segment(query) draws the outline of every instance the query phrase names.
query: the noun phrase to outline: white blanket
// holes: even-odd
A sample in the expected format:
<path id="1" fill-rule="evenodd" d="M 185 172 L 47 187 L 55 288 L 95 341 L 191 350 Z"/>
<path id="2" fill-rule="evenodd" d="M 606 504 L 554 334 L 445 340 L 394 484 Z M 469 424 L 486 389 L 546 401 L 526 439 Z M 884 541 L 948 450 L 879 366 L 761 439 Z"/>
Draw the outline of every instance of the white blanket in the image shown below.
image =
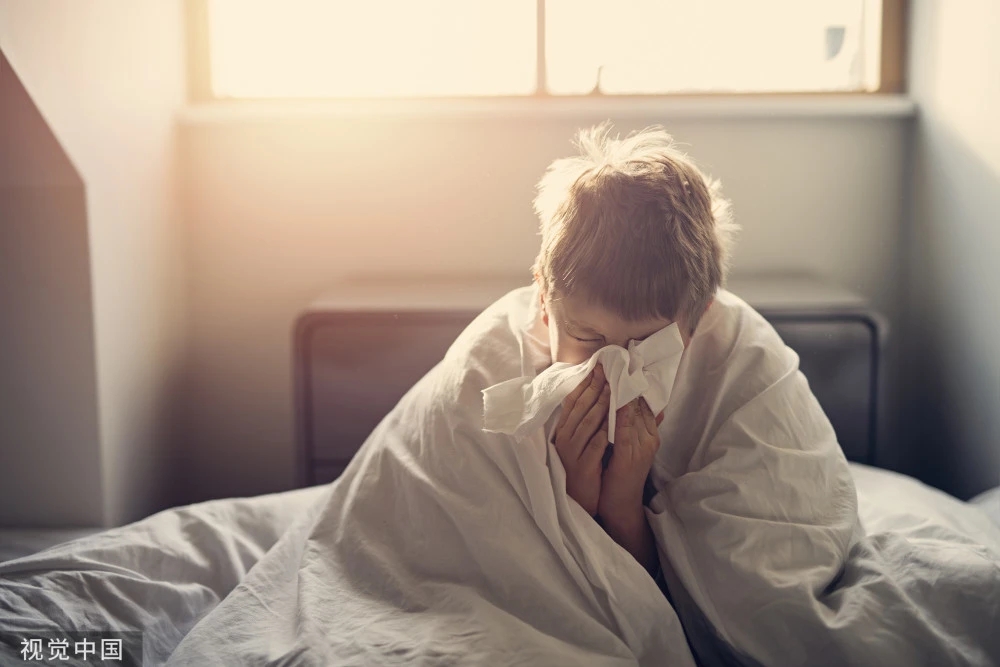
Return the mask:
<path id="1" fill-rule="evenodd" d="M 65 543 L 27 557 L 0 563 L 0 665 L 19 665 L 19 640 L 39 633 L 50 638 L 64 637 L 68 631 L 143 631 L 144 665 L 162 665 L 186 633 L 227 595 L 296 519 L 309 509 L 326 490 L 314 488 L 252 498 L 216 500 L 164 511 L 138 522 Z"/>
<path id="2" fill-rule="evenodd" d="M 580 506 L 567 497 L 562 468 L 553 464 L 542 428 L 524 438 L 483 432 L 482 389 L 521 375 L 527 367 L 519 336 L 535 315 L 531 291 L 519 290 L 487 310 L 462 334 L 439 365 L 420 381 L 373 433 L 322 504 L 290 531 L 220 606 L 181 643 L 169 664 L 305 664 L 695 665 L 677 616 L 646 571 L 605 533 Z"/>
<path id="3" fill-rule="evenodd" d="M 98 628 L 143 629 L 145 639 L 145 666 L 156 667 L 164 663 L 187 629 L 225 597 L 290 524 L 292 517 L 304 514 L 313 503 L 326 503 L 327 488 L 318 487 L 249 499 L 226 499 L 170 510 L 131 525 L 58 547 L 0 568 L 0 630 L 25 636 L 34 630 L 62 631 L 73 628 Z M 901 475 L 852 463 L 852 473 L 858 489 L 859 509 L 864 527 L 872 533 L 915 536 L 916 531 L 943 543 L 996 541 L 997 533 L 984 511 Z M 1 664 L 17 664 L 17 645 L 8 657 L 0 648 Z M 936 604 L 933 609 L 946 610 L 946 605 Z M 238 662 L 238 654 L 227 661 Z"/>
<path id="4" fill-rule="evenodd" d="M 798 359 L 763 318 L 736 297 L 723 291 L 703 318 L 679 368 L 670 404 L 660 430 L 662 445 L 652 472 L 657 493 L 647 514 L 656 536 L 670 590 L 696 652 L 710 661 L 752 665 L 1000 665 L 1000 643 L 994 630 L 1000 623 L 1000 535 L 982 515 L 972 534 L 942 524 L 913 533 L 914 524 L 866 525 L 859 520 L 856 490 L 834 433 L 798 368 Z"/>
<path id="5" fill-rule="evenodd" d="M 981 513 L 973 536 L 949 524 L 925 532 L 864 532 L 851 474 L 830 427 L 790 351 L 761 317 L 732 294 L 720 293 L 680 362 L 661 430 L 662 446 L 652 473 L 658 492 L 647 514 L 656 536 L 676 613 L 642 568 L 565 495 L 564 472 L 541 427 L 520 437 L 482 431 L 482 389 L 540 371 L 547 365 L 533 288 L 512 292 L 480 316 L 455 343 L 444 360 L 413 388 L 375 431 L 329 495 L 294 527 L 220 606 L 181 643 L 170 664 L 641 664 L 692 665 L 694 659 L 677 617 L 679 612 L 693 648 L 706 664 L 835 665 L 995 664 L 1000 656 L 994 631 L 1000 594 L 1000 537 Z"/>

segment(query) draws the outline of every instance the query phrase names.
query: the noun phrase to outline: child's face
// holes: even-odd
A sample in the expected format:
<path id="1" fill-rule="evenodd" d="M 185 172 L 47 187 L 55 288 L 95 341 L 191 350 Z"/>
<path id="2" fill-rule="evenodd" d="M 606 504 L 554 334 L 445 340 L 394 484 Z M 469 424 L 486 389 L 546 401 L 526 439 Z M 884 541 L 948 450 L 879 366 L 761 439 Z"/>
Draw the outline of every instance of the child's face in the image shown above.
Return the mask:
<path id="1" fill-rule="evenodd" d="M 543 320 L 548 327 L 552 358 L 554 362 L 581 363 L 590 358 L 595 352 L 608 345 L 617 345 L 627 348 L 630 340 L 640 341 L 673 323 L 670 319 L 661 318 L 632 321 L 623 320 L 617 315 L 598 305 L 589 303 L 586 299 L 575 296 L 565 296 L 553 302 L 543 291 L 542 298 Z"/>

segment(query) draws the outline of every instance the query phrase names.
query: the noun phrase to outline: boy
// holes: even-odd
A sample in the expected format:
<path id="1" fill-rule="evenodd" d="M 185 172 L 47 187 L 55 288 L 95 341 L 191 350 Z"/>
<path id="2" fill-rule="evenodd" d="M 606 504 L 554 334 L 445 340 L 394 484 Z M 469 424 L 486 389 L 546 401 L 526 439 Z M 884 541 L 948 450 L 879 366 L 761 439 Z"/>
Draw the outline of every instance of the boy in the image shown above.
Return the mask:
<path id="1" fill-rule="evenodd" d="M 725 277 L 731 242 L 737 228 L 731 219 L 728 203 L 720 197 L 718 183 L 707 180 L 675 146 L 667 132 L 653 128 L 621 140 L 611 139 L 607 124 L 579 135 L 580 156 L 555 161 L 540 182 L 535 207 L 541 222 L 542 246 L 534 267 L 552 358 L 556 362 L 581 363 L 607 344 L 627 347 L 678 321 L 685 347 Z M 653 574 L 658 568 L 655 543 L 642 507 L 645 483 L 659 445 L 658 427 L 664 415 L 653 416 L 642 397 L 619 409 L 618 430 L 612 455 L 607 441 L 608 386 L 600 365 L 565 399 L 552 441 L 567 472 L 567 493 L 593 516 L 600 517 L 607 532 Z"/>
<path id="2" fill-rule="evenodd" d="M 566 398 L 547 435 L 565 472 L 565 492 L 602 525 L 606 533 L 647 570 L 673 601 L 697 656 L 715 663 L 770 664 L 787 656 L 787 648 L 829 644 L 831 636 L 822 612 L 852 548 L 862 536 L 852 478 L 833 430 L 798 368 L 798 359 L 763 318 L 739 298 L 722 289 L 735 227 L 717 183 L 704 177 L 661 129 L 652 128 L 618 140 L 605 125 L 579 135 L 580 156 L 554 161 L 539 184 L 535 207 L 540 219 L 542 243 L 534 268 L 540 322 L 535 336 L 545 339 L 553 365 L 590 363 L 608 346 L 628 347 L 676 324 L 684 347 L 664 412 L 655 415 L 641 396 L 618 409 L 613 444 L 609 446 L 609 396 L 615 392 L 599 363 Z"/>

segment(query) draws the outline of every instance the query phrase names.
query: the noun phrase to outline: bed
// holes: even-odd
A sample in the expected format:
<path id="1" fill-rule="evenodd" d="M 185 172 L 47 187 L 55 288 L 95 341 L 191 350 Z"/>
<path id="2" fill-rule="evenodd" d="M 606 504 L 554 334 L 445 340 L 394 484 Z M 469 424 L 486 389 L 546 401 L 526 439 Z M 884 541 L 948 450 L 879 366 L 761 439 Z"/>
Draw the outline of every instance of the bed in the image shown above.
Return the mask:
<path id="1" fill-rule="evenodd" d="M 519 283 L 503 277 L 460 282 L 449 280 L 396 281 L 360 280 L 335 288 L 309 306 L 298 319 L 293 336 L 299 481 L 306 486 L 336 479 L 365 438 L 406 391 L 441 358 L 453 340 L 484 307 Z M 772 322 L 784 341 L 799 354 L 801 368 L 834 427 L 848 460 L 869 465 L 878 464 L 879 378 L 887 329 L 884 319 L 855 294 L 806 276 L 765 277 L 738 279 L 729 286 Z M 378 355 L 358 352 L 359 340 L 371 341 Z M 346 385 L 354 389 L 349 397 L 340 389 Z"/>
<path id="2" fill-rule="evenodd" d="M 12 660 L 17 660 L 15 639 L 29 634 L 94 628 L 143 629 L 144 664 L 161 665 L 191 628 L 231 592 L 292 523 L 317 501 L 345 467 L 363 440 L 408 388 L 440 358 L 448 344 L 484 305 L 507 289 L 509 281 L 489 280 L 449 287 L 433 281 L 417 283 L 358 283 L 344 286 L 304 310 L 293 331 L 299 490 L 253 498 L 219 500 L 168 510 L 128 526 L 86 535 L 37 531 L 0 531 L 0 634 Z M 801 367 L 834 426 L 851 466 L 858 490 L 861 519 L 866 529 L 890 530 L 893 526 L 932 521 L 969 536 L 1000 526 L 1000 488 L 965 503 L 907 477 L 877 468 L 880 354 L 887 334 L 882 319 L 854 296 L 807 279 L 749 281 L 733 289 L 755 304 L 800 356 Z M 361 352 L 358 341 L 374 341 L 379 354 Z M 338 388 L 352 386 L 350 395 Z"/>

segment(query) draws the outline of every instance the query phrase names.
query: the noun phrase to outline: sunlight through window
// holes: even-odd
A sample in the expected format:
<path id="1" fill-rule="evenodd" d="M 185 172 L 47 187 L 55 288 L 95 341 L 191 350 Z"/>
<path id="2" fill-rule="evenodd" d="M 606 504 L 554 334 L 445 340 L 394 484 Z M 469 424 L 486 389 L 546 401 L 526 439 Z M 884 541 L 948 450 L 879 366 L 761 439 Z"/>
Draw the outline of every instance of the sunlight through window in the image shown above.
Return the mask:
<path id="1" fill-rule="evenodd" d="M 546 0 L 546 44 L 548 92 L 563 95 L 597 92 L 608 94 L 650 94 L 674 92 L 763 92 L 864 90 L 877 88 L 877 82 L 866 82 L 864 31 L 865 9 L 863 0 L 646 0 Z"/>
<path id="2" fill-rule="evenodd" d="M 207 0 L 211 94 L 217 98 L 346 98 L 499 96 L 672 93 L 870 91 L 879 89 L 881 2 L 874 0 L 499 0 L 369 0 L 365 2 L 328 0 Z M 539 82 L 538 43 L 544 44 L 544 81 Z M 539 36 L 539 8 L 544 9 L 544 29 Z"/>
<path id="3" fill-rule="evenodd" d="M 241 98 L 310 97 L 399 97 L 424 96 L 527 95 L 536 90 L 536 0 L 374 0 L 347 2 L 318 0 L 210 0 L 208 16 L 212 87 L 216 96 Z"/>

